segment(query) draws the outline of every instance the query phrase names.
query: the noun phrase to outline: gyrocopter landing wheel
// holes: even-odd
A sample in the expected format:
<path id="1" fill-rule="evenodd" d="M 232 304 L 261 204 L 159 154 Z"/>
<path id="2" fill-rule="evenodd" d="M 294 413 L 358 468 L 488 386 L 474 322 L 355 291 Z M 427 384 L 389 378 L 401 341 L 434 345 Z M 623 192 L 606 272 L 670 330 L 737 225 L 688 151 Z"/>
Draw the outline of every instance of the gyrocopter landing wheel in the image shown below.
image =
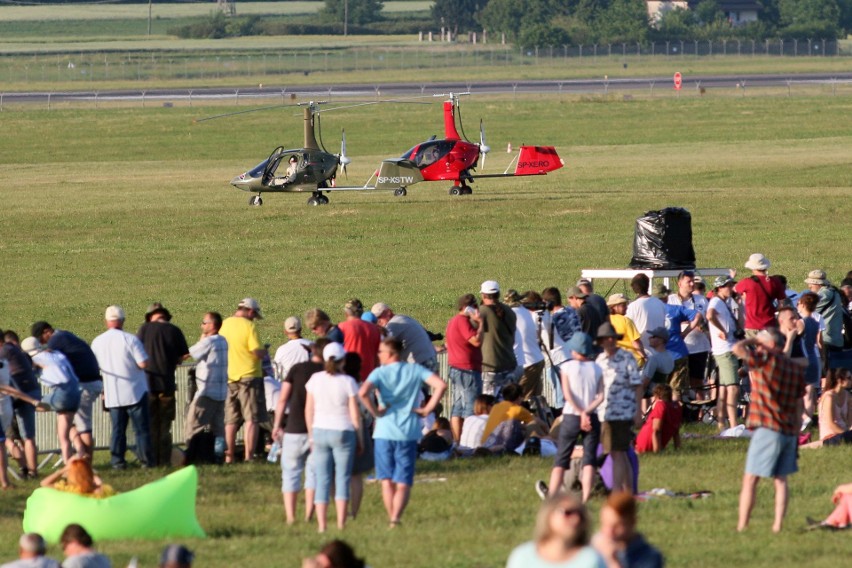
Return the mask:
<path id="1" fill-rule="evenodd" d="M 407 195 L 407 191 L 405 187 L 400 187 L 402 188 L 399 188 L 394 191 L 394 195 L 397 197 L 402 197 Z"/>
<path id="2" fill-rule="evenodd" d="M 464 185 L 461 189 L 461 195 L 471 195 L 472 193 L 472 188 L 465 186 Z"/>
<path id="3" fill-rule="evenodd" d="M 450 188 L 449 193 L 450 195 L 457 196 L 461 194 L 461 188 L 457 186 L 452 186 L 454 187 Z"/>
<path id="4" fill-rule="evenodd" d="M 321 196 L 318 196 L 319 203 L 322 205 L 324 205 L 328 204 L 330 200 L 329 199 L 328 197 L 324 195 L 319 195 Z"/>
<path id="5" fill-rule="evenodd" d="M 307 201 L 307 205 L 312 206 L 316 206 L 320 205 L 320 201 L 317 197 L 311 196 Z"/>
<path id="6" fill-rule="evenodd" d="M 260 195 L 254 195 L 256 196 L 251 196 L 249 199 L 249 205 L 252 206 L 260 206 L 264 203 Z"/>

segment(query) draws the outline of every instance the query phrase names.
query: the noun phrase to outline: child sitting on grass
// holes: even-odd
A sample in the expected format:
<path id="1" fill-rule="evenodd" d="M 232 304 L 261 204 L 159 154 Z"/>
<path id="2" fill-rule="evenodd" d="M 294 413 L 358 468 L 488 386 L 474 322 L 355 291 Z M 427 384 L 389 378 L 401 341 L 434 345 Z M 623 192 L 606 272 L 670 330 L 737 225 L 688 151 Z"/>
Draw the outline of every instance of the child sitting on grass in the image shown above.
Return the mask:
<path id="1" fill-rule="evenodd" d="M 672 439 L 676 450 L 680 447 L 680 436 L 679 431 L 682 421 L 682 408 L 679 402 L 673 401 L 673 392 L 671 386 L 667 384 L 657 384 L 653 391 L 652 405 L 649 413 L 638 434 L 635 444 L 636 453 L 650 452 L 659 453 L 665 448 Z"/>

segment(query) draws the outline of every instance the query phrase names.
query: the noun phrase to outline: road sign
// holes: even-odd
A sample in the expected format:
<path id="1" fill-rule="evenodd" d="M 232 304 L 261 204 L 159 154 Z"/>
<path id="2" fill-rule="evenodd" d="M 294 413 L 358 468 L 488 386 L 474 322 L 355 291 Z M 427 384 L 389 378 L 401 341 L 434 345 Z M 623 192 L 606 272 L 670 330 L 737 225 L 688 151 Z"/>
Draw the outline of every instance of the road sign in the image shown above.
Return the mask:
<path id="1" fill-rule="evenodd" d="M 674 87 L 675 90 L 681 90 L 682 84 L 682 76 L 680 72 L 676 72 L 673 77 Z"/>

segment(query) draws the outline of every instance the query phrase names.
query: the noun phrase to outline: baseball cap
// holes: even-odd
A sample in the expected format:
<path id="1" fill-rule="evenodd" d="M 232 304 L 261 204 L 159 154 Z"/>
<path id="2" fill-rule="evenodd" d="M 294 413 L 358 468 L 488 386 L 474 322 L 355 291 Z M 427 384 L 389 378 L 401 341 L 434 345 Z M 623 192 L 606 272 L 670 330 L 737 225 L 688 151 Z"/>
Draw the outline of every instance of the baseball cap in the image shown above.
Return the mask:
<path id="1" fill-rule="evenodd" d="M 588 295 L 581 290 L 578 286 L 575 286 L 570 288 L 567 292 L 566 297 L 571 298 L 581 298 L 579 299 L 587 298 Z"/>
<path id="2" fill-rule="evenodd" d="M 323 360 L 326 361 L 334 360 L 335 361 L 342 361 L 345 357 L 345 351 L 342 345 L 336 342 L 332 342 L 327 345 L 323 350 Z"/>
<path id="3" fill-rule="evenodd" d="M 295 316 L 291 316 L 286 319 L 284 323 L 284 327 L 285 331 L 290 332 L 294 332 L 301 331 L 302 325 L 300 318 Z"/>
<path id="4" fill-rule="evenodd" d="M 592 284 L 590 280 L 586 278 L 581 278 L 576 282 L 576 286 L 587 285 L 591 286 L 590 285 Z"/>
<path id="5" fill-rule="evenodd" d="M 166 565 L 170 563 L 188 565 L 192 563 L 195 555 L 183 545 L 173 544 L 165 547 L 162 553 L 160 561 L 160 565 Z"/>
<path id="6" fill-rule="evenodd" d="M 247 297 L 240 301 L 237 308 L 242 308 L 249 309 L 253 310 L 256 314 L 258 319 L 263 319 L 263 318 L 259 304 L 254 298 Z"/>
<path id="7" fill-rule="evenodd" d="M 668 341 L 669 337 L 669 333 L 665 327 L 657 327 L 657 328 L 650 330 L 648 333 L 649 336 L 658 338 L 664 341 Z"/>
<path id="8" fill-rule="evenodd" d="M 493 280 L 487 280 L 482 283 L 480 289 L 480 294 L 499 294 L 500 288 L 498 282 Z"/>
<path id="9" fill-rule="evenodd" d="M 378 302 L 372 306 L 371 310 L 370 310 L 372 314 L 378 318 L 385 312 L 391 308 L 386 304 L 382 302 Z"/>
<path id="10" fill-rule="evenodd" d="M 124 311 L 120 306 L 116 305 L 111 305 L 106 309 L 105 316 L 105 321 L 124 321 L 126 318 Z"/>
<path id="11" fill-rule="evenodd" d="M 30 336 L 23 339 L 20 345 L 20 348 L 31 356 L 33 356 L 41 350 L 42 346 L 38 339 L 34 337 Z"/>
<path id="12" fill-rule="evenodd" d="M 371 312 L 365 312 L 361 315 L 361 319 L 369 323 L 373 323 L 373 324 L 377 323 L 377 319 L 376 315 Z"/>

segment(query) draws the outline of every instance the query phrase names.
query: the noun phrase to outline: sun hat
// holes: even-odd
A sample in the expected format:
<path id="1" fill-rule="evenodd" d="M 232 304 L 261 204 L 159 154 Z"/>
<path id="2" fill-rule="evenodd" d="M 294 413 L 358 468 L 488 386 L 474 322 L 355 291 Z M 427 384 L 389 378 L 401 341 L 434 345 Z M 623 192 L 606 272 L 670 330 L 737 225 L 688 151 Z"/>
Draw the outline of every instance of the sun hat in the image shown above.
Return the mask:
<path id="1" fill-rule="evenodd" d="M 626 303 L 630 303 L 627 297 L 620 293 L 615 293 L 610 296 L 607 300 L 607 306 L 610 307 L 621 304 Z"/>
<path id="2" fill-rule="evenodd" d="M 761 253 L 752 253 L 745 264 L 745 268 L 752 270 L 763 271 L 768 270 L 771 264 L 769 260 Z"/>
<path id="3" fill-rule="evenodd" d="M 820 269 L 814 269 L 809 272 L 807 278 L 803 281 L 807 284 L 812 285 L 818 285 L 823 286 L 828 285 L 829 282 L 824 271 Z"/>
<path id="4" fill-rule="evenodd" d="M 596 339 L 609 338 L 611 337 L 619 340 L 623 338 L 623 334 L 618 334 L 615 329 L 610 322 L 605 322 L 599 326 L 597 332 Z"/>
<path id="5" fill-rule="evenodd" d="M 25 338 L 20 344 L 20 348 L 31 356 L 33 356 L 41 350 L 42 346 L 38 339 L 34 337 L 30 336 Z"/>
<path id="6" fill-rule="evenodd" d="M 169 311 L 159 302 L 153 302 L 147 309 L 145 315 L 145 321 L 148 322 L 152 319 L 154 315 L 159 314 L 163 316 L 166 321 L 170 321 L 172 317 Z"/>
<path id="7" fill-rule="evenodd" d="M 729 276 L 717 276 L 714 281 L 714 290 L 728 285 L 734 284 L 735 280 Z"/>
<path id="8" fill-rule="evenodd" d="M 574 298 L 583 299 L 588 297 L 588 294 L 584 293 L 578 286 L 574 286 L 567 290 L 566 297 L 569 298 Z"/>

